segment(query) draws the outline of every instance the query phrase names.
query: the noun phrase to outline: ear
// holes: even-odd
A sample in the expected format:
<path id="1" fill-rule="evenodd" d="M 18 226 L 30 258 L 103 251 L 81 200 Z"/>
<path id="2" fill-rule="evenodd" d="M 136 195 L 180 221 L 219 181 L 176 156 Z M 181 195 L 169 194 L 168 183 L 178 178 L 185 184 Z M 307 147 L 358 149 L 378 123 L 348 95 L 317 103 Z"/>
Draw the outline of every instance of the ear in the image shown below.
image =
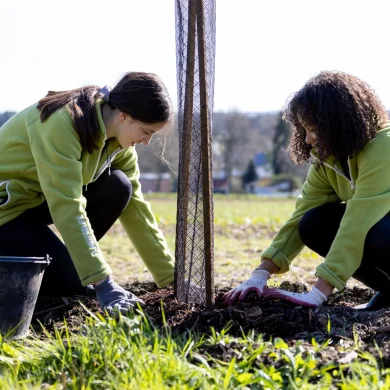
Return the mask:
<path id="1" fill-rule="evenodd" d="M 120 111 L 118 111 L 119 113 L 119 122 L 122 123 L 127 120 L 128 115 Z"/>

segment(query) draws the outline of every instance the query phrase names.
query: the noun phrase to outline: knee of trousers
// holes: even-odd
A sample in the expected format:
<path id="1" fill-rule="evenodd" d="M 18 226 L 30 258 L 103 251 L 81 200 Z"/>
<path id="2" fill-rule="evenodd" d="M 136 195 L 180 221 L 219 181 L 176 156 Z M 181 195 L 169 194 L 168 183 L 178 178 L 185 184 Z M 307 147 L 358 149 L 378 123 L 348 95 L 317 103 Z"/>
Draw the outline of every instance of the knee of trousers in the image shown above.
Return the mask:
<path id="1" fill-rule="evenodd" d="M 315 250 L 319 243 L 319 239 L 329 242 L 333 241 L 338 229 L 345 210 L 345 204 L 326 204 L 321 206 L 308 210 L 301 219 L 298 225 L 298 231 L 303 243 L 311 249 Z"/>
<path id="2" fill-rule="evenodd" d="M 313 236 L 317 235 L 318 225 L 318 218 L 317 214 L 316 209 L 311 209 L 304 214 L 300 221 L 298 225 L 298 232 L 303 243 L 311 249 L 311 244 L 313 240 Z"/>
<path id="3" fill-rule="evenodd" d="M 386 216 L 371 228 L 367 234 L 364 247 L 365 253 L 370 254 L 376 256 L 381 255 L 387 259 L 390 251 L 390 216 Z"/>
<path id="4" fill-rule="evenodd" d="M 120 170 L 112 170 L 111 175 L 107 175 L 106 180 L 108 181 L 104 184 L 110 189 L 111 197 L 117 201 L 122 201 L 129 202 L 131 198 L 132 194 L 132 186 L 131 182 L 124 172 Z"/>

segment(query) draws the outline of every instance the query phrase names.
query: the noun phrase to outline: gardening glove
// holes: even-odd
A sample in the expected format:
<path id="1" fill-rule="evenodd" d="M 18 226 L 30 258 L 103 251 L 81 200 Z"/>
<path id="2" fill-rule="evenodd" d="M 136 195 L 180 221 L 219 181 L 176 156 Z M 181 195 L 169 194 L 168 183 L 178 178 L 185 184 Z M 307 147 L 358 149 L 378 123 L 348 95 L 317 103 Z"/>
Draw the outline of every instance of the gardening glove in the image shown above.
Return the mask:
<path id="1" fill-rule="evenodd" d="M 270 273 L 268 271 L 261 269 L 256 269 L 251 273 L 251 277 L 246 281 L 241 284 L 227 293 L 222 297 L 222 303 L 229 305 L 234 304 L 237 300 L 241 302 L 245 300 L 249 292 L 255 292 L 260 298 L 267 283 L 267 281 L 270 277 Z"/>
<path id="2" fill-rule="evenodd" d="M 98 285 L 94 286 L 96 293 L 97 298 L 102 309 L 107 311 L 110 315 L 114 315 L 118 312 L 125 314 L 132 310 L 137 303 L 144 304 L 144 302 L 140 299 L 130 292 L 124 289 L 116 283 L 110 275 L 108 278 Z"/>
<path id="3" fill-rule="evenodd" d="M 279 299 L 290 302 L 294 304 L 299 305 L 306 307 L 310 307 L 314 308 L 319 306 L 327 300 L 327 298 L 320 290 L 315 287 L 313 287 L 311 291 L 306 293 L 298 293 L 290 292 L 280 289 L 267 289 L 263 294 L 263 299 L 268 300 Z"/>

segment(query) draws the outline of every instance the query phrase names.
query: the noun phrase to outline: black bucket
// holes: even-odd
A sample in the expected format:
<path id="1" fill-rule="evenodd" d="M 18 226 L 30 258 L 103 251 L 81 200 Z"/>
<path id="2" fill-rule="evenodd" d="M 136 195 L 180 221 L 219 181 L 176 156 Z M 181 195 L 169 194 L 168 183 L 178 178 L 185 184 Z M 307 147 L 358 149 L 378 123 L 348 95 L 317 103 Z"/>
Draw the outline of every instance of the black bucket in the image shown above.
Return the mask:
<path id="1" fill-rule="evenodd" d="M 50 260 L 49 256 L 43 257 L 10 257 L 0 256 L 0 332 L 4 335 L 11 335 L 13 339 L 19 339 L 27 336 L 29 332 L 29 328 L 40 288 L 42 279 L 46 266 L 50 264 Z"/>

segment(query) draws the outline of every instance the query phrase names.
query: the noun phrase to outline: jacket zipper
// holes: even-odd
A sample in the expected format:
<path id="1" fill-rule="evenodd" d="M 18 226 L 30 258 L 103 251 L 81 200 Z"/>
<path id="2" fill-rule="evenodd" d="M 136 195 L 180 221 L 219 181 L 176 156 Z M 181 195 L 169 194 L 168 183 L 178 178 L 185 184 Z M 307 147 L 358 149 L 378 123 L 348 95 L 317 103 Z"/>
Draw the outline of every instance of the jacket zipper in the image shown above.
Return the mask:
<path id="1" fill-rule="evenodd" d="M 111 166 L 111 164 L 115 157 L 122 149 L 121 147 L 118 147 L 114 152 L 110 154 L 107 160 L 108 161 L 105 161 L 97 173 L 95 173 L 95 175 L 91 183 L 96 181 L 105 170 L 107 167 Z M 99 160 L 100 162 L 100 157 Z"/>
<path id="2" fill-rule="evenodd" d="M 100 150 L 99 157 L 97 160 L 96 167 L 95 165 L 94 173 L 92 177 L 93 179 L 96 173 L 96 171 L 100 161 L 104 148 L 104 147 Z M 89 184 L 87 184 L 83 187 L 85 187 L 85 191 L 87 191 L 87 185 Z M 95 180 L 90 181 L 92 182 Z"/>
<path id="3" fill-rule="evenodd" d="M 350 159 L 348 158 L 347 162 L 348 164 L 349 174 L 351 178 L 350 184 L 351 182 L 351 187 L 352 191 L 355 191 L 356 187 L 354 182 L 353 179 L 352 172 L 350 164 Z"/>
<path id="4" fill-rule="evenodd" d="M 7 204 L 8 202 L 9 204 L 10 198 L 10 194 L 8 188 L 8 187 L 10 180 L 5 180 L 0 183 L 0 187 L 1 186 L 6 183 L 5 187 L 7 195 L 7 201 L 4 203 L 2 203 L 3 199 L 0 200 L 0 206 L 3 206 Z"/>
<path id="5" fill-rule="evenodd" d="M 355 191 L 356 188 L 353 179 L 351 172 L 350 159 L 348 158 L 347 162 L 348 164 L 349 174 L 351 178 L 351 180 L 336 166 L 335 165 L 331 166 L 331 165 L 324 162 L 323 164 L 329 168 L 333 170 L 347 180 L 350 185 L 352 191 Z M 319 160 L 314 157 L 314 158 L 317 162 Z"/>

